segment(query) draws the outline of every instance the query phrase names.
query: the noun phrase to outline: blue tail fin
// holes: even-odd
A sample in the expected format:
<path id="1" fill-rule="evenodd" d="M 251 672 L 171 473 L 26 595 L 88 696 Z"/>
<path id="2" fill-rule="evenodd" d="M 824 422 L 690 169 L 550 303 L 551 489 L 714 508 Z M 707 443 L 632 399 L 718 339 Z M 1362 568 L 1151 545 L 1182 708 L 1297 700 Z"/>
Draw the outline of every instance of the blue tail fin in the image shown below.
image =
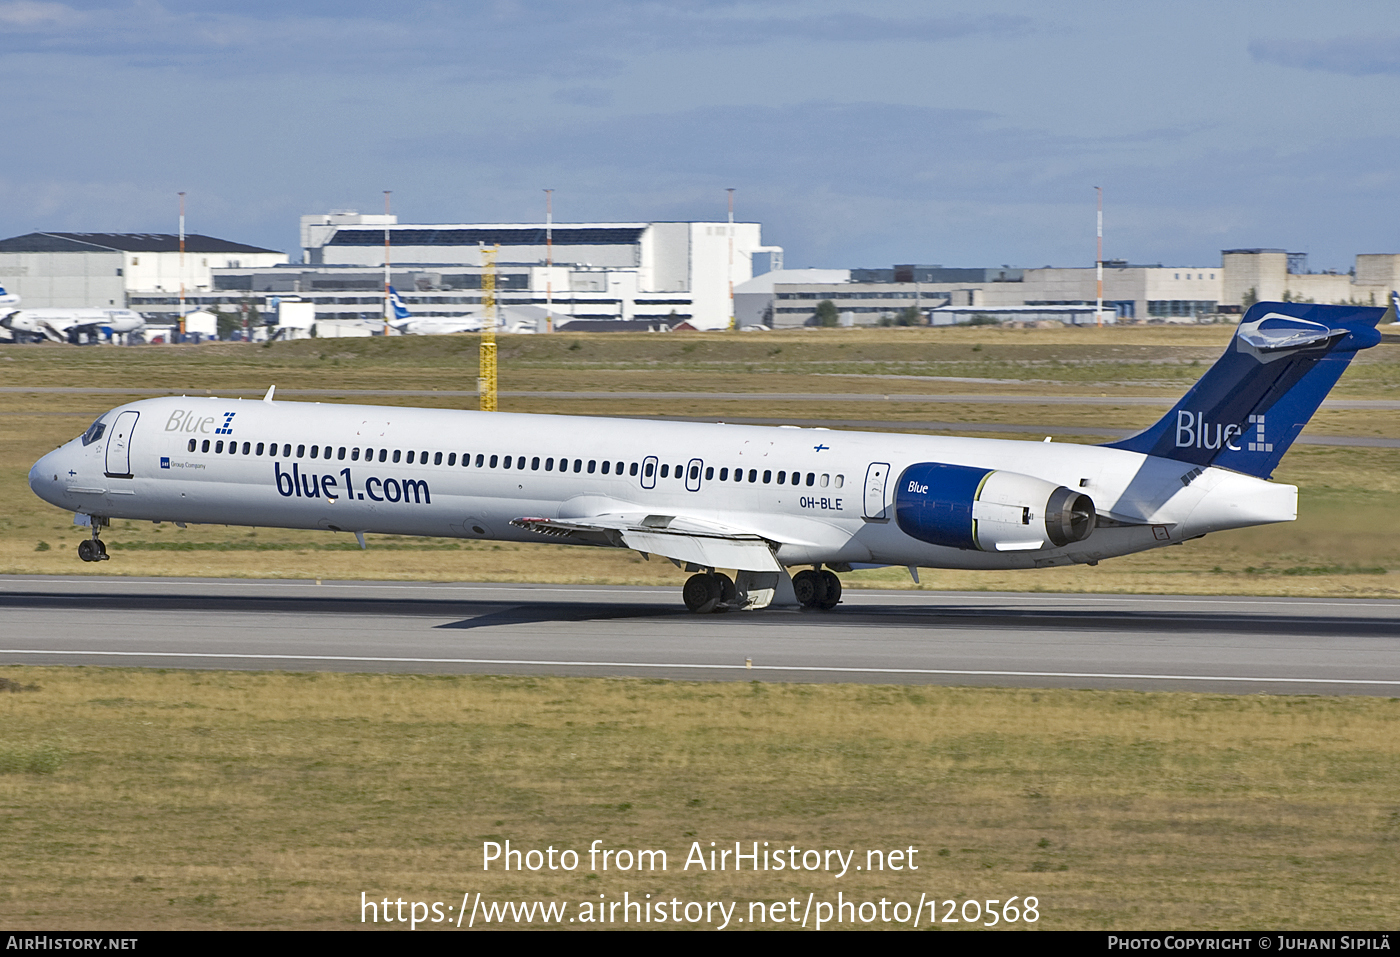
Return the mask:
<path id="1" fill-rule="evenodd" d="M 412 318 L 412 314 L 404 304 L 400 296 L 392 286 L 389 286 L 390 301 L 393 312 L 395 321 Z"/>
<path id="2" fill-rule="evenodd" d="M 1262 301 L 1249 308 L 1225 352 L 1165 417 L 1146 431 L 1107 446 L 1172 459 L 1204 467 L 1214 465 L 1267 479 L 1357 352 L 1382 341 L 1376 325 L 1396 309 Z"/>

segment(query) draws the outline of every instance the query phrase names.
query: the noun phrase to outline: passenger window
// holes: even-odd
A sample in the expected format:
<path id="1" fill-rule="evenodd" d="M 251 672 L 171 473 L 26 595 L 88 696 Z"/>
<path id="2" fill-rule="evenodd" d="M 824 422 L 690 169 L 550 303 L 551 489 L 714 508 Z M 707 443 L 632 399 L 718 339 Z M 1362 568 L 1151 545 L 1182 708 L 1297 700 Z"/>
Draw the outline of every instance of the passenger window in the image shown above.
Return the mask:
<path id="1" fill-rule="evenodd" d="M 296 457 L 301 458 L 305 455 L 305 451 L 306 447 L 304 444 L 300 444 L 297 446 Z"/>
<path id="2" fill-rule="evenodd" d="M 815 473 L 807 473 L 806 480 L 806 485 L 810 487 L 814 485 L 816 477 Z"/>
<path id="3" fill-rule="evenodd" d="M 337 460 L 344 460 L 346 456 L 346 447 L 339 447 L 337 451 Z"/>
<path id="4" fill-rule="evenodd" d="M 419 456 L 419 460 L 420 464 L 424 465 L 428 465 L 428 452 L 425 450 L 420 452 Z"/>
<path id="5" fill-rule="evenodd" d="M 188 452 L 194 452 L 196 448 L 196 439 L 190 439 L 188 443 Z"/>
<path id="6" fill-rule="evenodd" d="M 415 454 L 416 454 L 414 450 L 408 450 L 406 454 L 406 464 L 414 464 L 415 460 Z"/>
<path id="7" fill-rule="evenodd" d="M 573 461 L 573 472 L 578 473 L 582 471 L 583 460 L 578 459 Z"/>
<path id="8" fill-rule="evenodd" d="M 282 456 L 285 458 L 291 457 L 291 444 L 284 444 Z"/>
<path id="9" fill-rule="evenodd" d="M 676 479 L 682 479 L 685 473 L 684 465 L 677 464 L 674 469 L 674 475 Z"/>
<path id="10" fill-rule="evenodd" d="M 313 445 L 310 449 L 310 458 L 315 459 L 318 457 L 319 446 Z"/>
<path id="11" fill-rule="evenodd" d="M 388 449 L 380 449 L 378 452 L 378 462 L 382 463 L 386 461 L 386 458 L 388 453 Z"/>
<path id="12" fill-rule="evenodd" d="M 441 465 L 443 460 L 443 453 L 439 452 L 434 452 L 433 463 L 435 465 Z"/>
<path id="13" fill-rule="evenodd" d="M 604 460 L 602 463 L 601 470 L 602 474 L 606 475 L 610 473 L 610 468 L 611 462 Z"/>
<path id="14" fill-rule="evenodd" d="M 765 470 L 763 474 L 763 484 L 769 484 L 771 480 L 772 475 L 771 470 Z"/>
<path id="15" fill-rule="evenodd" d="M 706 467 L 705 477 L 706 481 L 713 480 L 714 475 L 714 471 L 715 471 L 713 467 Z"/>
<path id="16" fill-rule="evenodd" d="M 596 460 L 589 460 L 587 467 L 588 474 L 594 474 L 596 467 Z"/>
<path id="17" fill-rule="evenodd" d="M 401 458 L 401 450 L 393 450 L 392 457 L 392 463 L 399 463 Z"/>
<path id="18" fill-rule="evenodd" d="M 223 440 L 216 441 L 215 450 L 216 453 L 222 453 L 223 451 L 224 444 Z"/>
<path id="19" fill-rule="evenodd" d="M 838 473 L 835 477 L 835 487 L 839 488 L 843 487 L 844 483 L 844 476 Z"/>
<path id="20" fill-rule="evenodd" d="M 660 471 L 660 478 L 669 478 L 669 464 L 662 464 Z"/>
<path id="21" fill-rule="evenodd" d="M 454 451 L 453 453 L 449 453 L 447 462 L 448 466 L 454 466 L 456 463 L 456 455 L 457 455 Z"/>
<path id="22" fill-rule="evenodd" d="M 521 470 L 525 469 L 526 465 L 526 457 L 521 456 L 518 457 L 516 465 L 517 469 Z"/>
<path id="23" fill-rule="evenodd" d="M 691 467 L 689 477 L 691 481 L 697 480 L 699 478 L 700 470 L 700 466 L 696 465 Z"/>
<path id="24" fill-rule="evenodd" d="M 630 464 L 629 475 L 634 476 L 638 475 L 638 464 L 634 462 Z"/>
<path id="25" fill-rule="evenodd" d="M 824 473 L 820 476 L 819 481 L 820 487 L 827 487 L 829 483 L 829 475 Z"/>
<path id="26" fill-rule="evenodd" d="M 540 458 L 538 456 L 531 458 L 531 471 L 538 471 L 540 468 L 541 462 Z"/>
<path id="27" fill-rule="evenodd" d="M 748 474 L 748 481 L 751 483 L 757 483 L 757 470 L 751 469 Z"/>
<path id="28" fill-rule="evenodd" d="M 496 468 L 498 464 L 499 460 L 499 455 L 492 455 L 489 460 L 489 468 Z"/>
<path id="29" fill-rule="evenodd" d="M 504 469 L 510 469 L 512 466 L 513 457 L 508 455 L 503 457 L 503 461 L 502 464 Z"/>
<path id="30" fill-rule="evenodd" d="M 263 442 L 259 442 L 256 446 L 256 455 L 260 456 L 263 455 L 264 450 L 265 446 Z"/>
<path id="31" fill-rule="evenodd" d="M 546 458 L 544 467 L 545 471 L 553 471 L 554 460 L 551 456 L 550 458 Z"/>
<path id="32" fill-rule="evenodd" d="M 351 450 L 351 461 L 359 461 L 361 450 L 359 447 L 353 447 Z"/>
<path id="33" fill-rule="evenodd" d="M 729 471 L 727 467 L 721 469 L 719 475 L 719 481 L 727 481 L 728 479 Z"/>
<path id="34" fill-rule="evenodd" d="M 645 466 L 644 477 L 649 478 L 653 477 L 654 463 L 648 462 Z"/>
<path id="35" fill-rule="evenodd" d="M 777 484 L 781 485 L 785 483 L 785 472 L 780 470 L 777 474 Z"/>
<path id="36" fill-rule="evenodd" d="M 484 466 L 485 459 L 483 454 L 477 454 L 475 462 L 476 467 L 480 468 Z"/>
<path id="37" fill-rule="evenodd" d="M 210 449 L 210 440 L 205 439 L 207 440 L 203 440 L 202 445 L 201 451 L 207 453 Z M 193 440 L 191 440 L 191 451 L 193 451 Z"/>
<path id="38" fill-rule="evenodd" d="M 242 453 L 245 455 L 250 454 L 251 448 L 251 442 L 243 442 Z"/>

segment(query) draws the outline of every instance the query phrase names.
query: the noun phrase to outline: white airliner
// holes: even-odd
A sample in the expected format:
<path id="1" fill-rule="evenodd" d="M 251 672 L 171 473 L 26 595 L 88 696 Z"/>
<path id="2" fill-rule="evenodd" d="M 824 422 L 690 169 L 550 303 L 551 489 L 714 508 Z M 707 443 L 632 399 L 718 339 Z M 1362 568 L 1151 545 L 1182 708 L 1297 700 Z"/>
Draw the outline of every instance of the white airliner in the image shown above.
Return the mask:
<path id="1" fill-rule="evenodd" d="M 17 294 L 7 292 L 1 284 L 0 286 L 0 318 L 17 309 L 21 302 L 21 297 Z"/>
<path id="2" fill-rule="evenodd" d="M 628 549 L 669 559 L 692 573 L 682 592 L 691 611 L 763 607 L 775 601 L 831 609 L 841 598 L 840 572 L 878 565 L 971 569 L 1035 568 L 1083 564 L 1181 542 L 1224 530 L 1295 519 L 1297 488 L 1266 480 L 1356 352 L 1379 343 L 1380 308 L 1261 302 L 1248 311 L 1222 357 L 1163 419 L 1139 435 L 1105 446 L 795 428 L 283 402 L 197 397 L 146 399 L 118 407 L 100 416 L 84 434 L 40 459 L 29 472 L 31 489 L 92 527 L 78 554 L 88 562 L 108 557 L 98 534 L 113 518 L 313 529 L 371 533 L 557 543 Z"/>
<path id="3" fill-rule="evenodd" d="M 0 326 L 8 330 L 15 339 L 40 338 L 58 342 L 78 342 L 83 337 L 93 340 L 100 338 L 110 339 L 113 334 L 127 334 L 141 330 L 145 324 L 142 315 L 127 309 L 101 308 L 55 308 L 20 309 L 0 317 Z"/>

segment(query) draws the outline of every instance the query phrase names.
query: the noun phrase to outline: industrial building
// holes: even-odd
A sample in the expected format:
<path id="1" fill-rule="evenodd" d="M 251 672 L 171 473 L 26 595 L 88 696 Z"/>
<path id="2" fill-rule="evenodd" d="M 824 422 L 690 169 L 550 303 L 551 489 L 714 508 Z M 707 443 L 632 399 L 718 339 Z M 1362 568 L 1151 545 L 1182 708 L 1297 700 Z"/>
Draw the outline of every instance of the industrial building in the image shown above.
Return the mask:
<path id="1" fill-rule="evenodd" d="M 483 248 L 494 247 L 502 303 L 548 308 L 558 314 L 557 326 L 572 320 L 686 321 L 696 328 L 727 328 L 731 318 L 730 288 L 753 278 L 756 255 L 762 268 L 781 264 L 782 247 L 763 246 L 759 223 L 697 222 L 514 224 L 400 224 L 394 215 L 365 215 L 350 211 L 302 216 L 303 270 L 315 271 L 302 282 L 302 293 L 316 295 L 315 284 L 339 283 L 338 291 L 360 290 L 362 300 L 383 284 L 382 271 L 387 250 L 396 287 L 416 314 L 457 317 L 478 307 Z M 331 313 L 330 305 L 371 307 L 371 303 L 330 303 L 317 296 L 317 316 Z M 261 273 L 238 281 L 266 285 L 270 277 Z M 235 272 L 226 270 L 217 282 L 232 282 Z"/>
<path id="2" fill-rule="evenodd" d="M 197 234 L 185 235 L 183 254 L 178 234 L 37 232 L 0 241 L 0 280 L 8 291 L 21 295 L 25 308 L 107 307 L 132 308 L 132 298 L 141 293 L 165 293 L 177 302 L 182 285 L 189 296 L 213 289 L 212 272 L 215 268 L 272 266 L 289 260 L 285 253 Z"/>
<path id="3" fill-rule="evenodd" d="M 982 315 L 1001 321 L 1034 321 L 1050 319 L 1077 324 L 1096 321 L 1097 276 L 1095 268 L 948 268 L 930 265 L 905 265 L 882 269 L 792 271 L 762 275 L 735 288 L 736 311 L 740 324 L 790 328 L 813 324 L 816 308 L 822 300 L 832 300 L 844 325 L 876 325 L 893 320 L 911 306 L 933 324 L 965 321 L 969 316 Z M 1400 287 L 1400 254 L 1359 254 L 1351 274 L 1307 272 L 1307 255 L 1276 249 L 1223 250 L 1221 266 L 1164 266 L 1105 261 L 1103 273 L 1103 321 L 1194 321 L 1223 314 L 1236 314 L 1257 300 L 1297 300 L 1327 303 L 1384 304 L 1390 291 Z"/>
<path id="4" fill-rule="evenodd" d="M 948 267 L 915 263 L 882 268 L 784 270 L 781 247 L 763 245 L 759 223 L 689 222 L 459 224 L 401 224 L 394 215 L 338 211 L 300 217 L 301 264 L 291 264 L 286 253 L 198 234 L 185 235 L 183 255 L 175 234 L 37 232 L 0 241 L 0 284 L 23 297 L 24 307 L 126 307 L 142 313 L 154 324 L 175 322 L 182 309 L 269 315 L 282 302 L 301 302 L 317 322 L 382 326 L 386 253 L 389 278 L 416 319 L 481 319 L 485 249 L 495 249 L 495 288 L 503 329 L 611 329 L 727 328 L 732 315 L 740 327 L 790 328 L 811 325 L 820 302 L 833 301 L 842 325 L 877 325 L 895 321 L 911 308 L 932 325 L 982 320 L 1097 322 L 1095 268 Z M 1190 321 L 1238 312 L 1256 300 L 1285 300 L 1379 304 L 1400 285 L 1400 254 L 1359 254 L 1351 272 L 1309 272 L 1306 255 L 1273 248 L 1223 249 L 1219 266 L 1169 266 L 1109 260 L 1103 264 L 1103 321 Z"/>

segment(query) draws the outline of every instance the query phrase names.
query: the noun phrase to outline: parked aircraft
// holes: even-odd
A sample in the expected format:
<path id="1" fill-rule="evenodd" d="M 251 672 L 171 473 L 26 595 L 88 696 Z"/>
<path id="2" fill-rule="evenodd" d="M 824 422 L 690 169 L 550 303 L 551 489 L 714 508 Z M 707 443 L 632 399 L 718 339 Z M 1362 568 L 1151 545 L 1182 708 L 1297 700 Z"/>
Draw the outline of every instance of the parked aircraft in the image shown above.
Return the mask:
<path id="1" fill-rule="evenodd" d="M 1 284 L 0 286 L 0 316 L 17 309 L 21 301 L 21 297 L 17 294 L 7 292 Z"/>
<path id="2" fill-rule="evenodd" d="M 473 316 L 451 317 L 429 317 L 415 318 L 395 289 L 390 285 L 390 301 L 394 316 L 390 325 L 403 335 L 439 335 L 463 332 L 479 332 L 483 328 L 480 318 Z"/>
<path id="3" fill-rule="evenodd" d="M 0 326 L 8 330 L 16 340 L 29 339 L 47 339 L 52 341 L 77 343 L 86 339 L 90 341 L 139 331 L 145 326 L 144 318 L 136 312 L 125 309 L 79 308 L 18 309 L 0 319 Z"/>
<path id="4" fill-rule="evenodd" d="M 204 397 L 155 398 L 128 403 L 101 415 L 83 435 L 41 458 L 28 474 L 32 490 L 92 527 L 78 554 L 88 562 L 108 557 L 99 533 L 114 518 L 314 529 L 379 533 L 625 548 L 670 560 L 691 573 L 682 594 L 691 611 L 765 607 L 777 598 L 827 610 L 841 599 L 840 572 L 878 565 L 970 569 L 1026 569 L 1083 564 L 1188 541 L 1213 532 L 1296 519 L 1297 488 L 1266 480 L 1357 351 L 1380 342 L 1377 323 L 1394 309 L 1267 302 L 1249 308 L 1222 356 L 1165 417 L 1141 434 L 1103 446 L 795 428 L 283 402 L 270 390 L 261 402 Z"/>

